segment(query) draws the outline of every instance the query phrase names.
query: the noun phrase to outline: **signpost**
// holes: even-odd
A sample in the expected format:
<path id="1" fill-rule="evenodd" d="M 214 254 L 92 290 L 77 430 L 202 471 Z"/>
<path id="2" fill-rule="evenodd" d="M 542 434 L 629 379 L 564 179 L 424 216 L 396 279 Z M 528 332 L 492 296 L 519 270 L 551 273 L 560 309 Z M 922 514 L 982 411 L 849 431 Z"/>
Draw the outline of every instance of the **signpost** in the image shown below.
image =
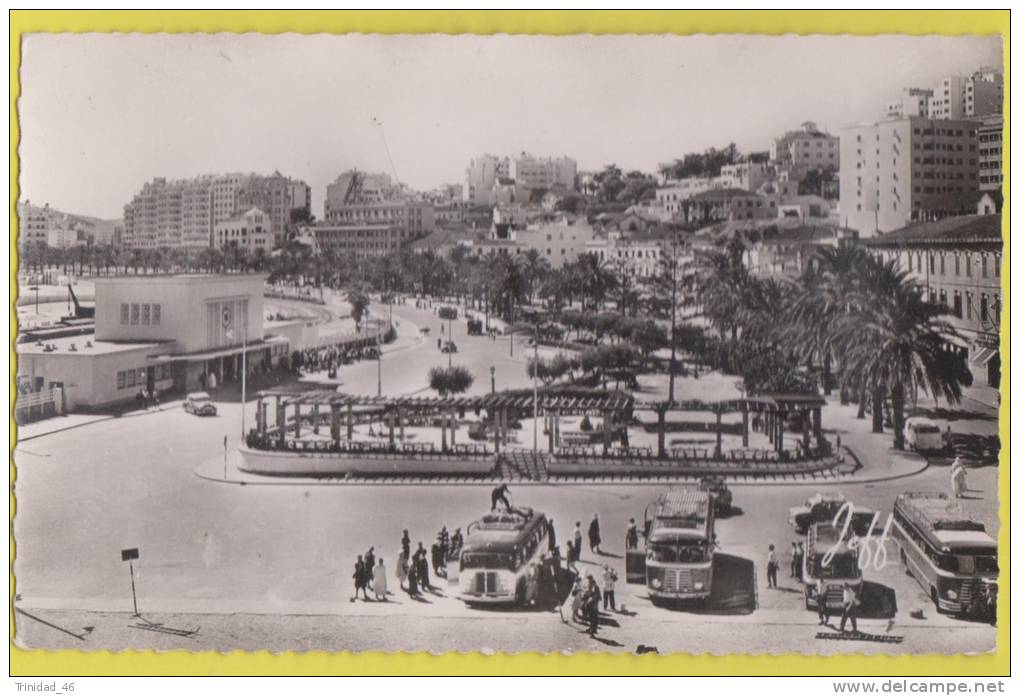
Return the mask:
<path id="1" fill-rule="evenodd" d="M 134 612 L 133 616 L 140 617 L 137 604 L 136 590 L 133 572 L 133 560 L 139 560 L 139 551 L 137 547 L 133 548 L 123 549 L 121 552 L 122 562 L 126 560 L 129 564 L 129 569 L 131 580 L 132 597 Z"/>

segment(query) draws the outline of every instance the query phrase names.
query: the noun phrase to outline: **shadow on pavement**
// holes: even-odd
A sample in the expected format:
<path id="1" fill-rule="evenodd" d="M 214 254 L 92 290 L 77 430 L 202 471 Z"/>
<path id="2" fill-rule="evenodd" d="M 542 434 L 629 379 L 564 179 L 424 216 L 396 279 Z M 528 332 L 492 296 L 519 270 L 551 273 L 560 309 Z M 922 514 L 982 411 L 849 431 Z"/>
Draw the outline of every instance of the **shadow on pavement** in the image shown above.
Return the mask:
<path id="1" fill-rule="evenodd" d="M 658 606 L 670 609 L 686 611 L 700 615 L 751 615 L 756 607 L 755 570 L 754 563 L 749 559 L 716 552 L 713 559 L 713 576 L 710 596 L 702 603 L 680 600 L 653 599 L 647 595 L 641 595 L 641 599 L 648 599 Z"/>

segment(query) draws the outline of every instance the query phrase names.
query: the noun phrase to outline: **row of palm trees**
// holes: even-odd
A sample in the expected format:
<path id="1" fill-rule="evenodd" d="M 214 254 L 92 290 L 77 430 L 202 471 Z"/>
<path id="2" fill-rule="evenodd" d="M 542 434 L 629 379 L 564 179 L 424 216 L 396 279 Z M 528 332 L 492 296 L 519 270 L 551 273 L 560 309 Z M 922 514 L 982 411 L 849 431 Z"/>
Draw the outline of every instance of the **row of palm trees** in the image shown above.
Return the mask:
<path id="1" fill-rule="evenodd" d="M 973 381 L 963 356 L 950 345 L 957 332 L 948 322 L 948 308 L 926 301 L 921 288 L 895 262 L 878 260 L 860 246 L 821 248 L 800 277 L 790 280 L 760 279 L 747 274 L 734 246 L 705 258 L 701 280 L 706 315 L 717 333 L 714 349 L 723 353 L 723 361 L 744 376 L 747 390 L 782 391 L 808 389 L 820 380 L 828 392 L 834 367 L 838 367 L 838 382 L 843 394 L 856 394 L 861 418 L 870 401 L 873 431 L 882 433 L 885 408 L 891 407 L 895 449 L 903 449 L 906 407 L 920 392 L 958 404 L 964 387 Z"/>

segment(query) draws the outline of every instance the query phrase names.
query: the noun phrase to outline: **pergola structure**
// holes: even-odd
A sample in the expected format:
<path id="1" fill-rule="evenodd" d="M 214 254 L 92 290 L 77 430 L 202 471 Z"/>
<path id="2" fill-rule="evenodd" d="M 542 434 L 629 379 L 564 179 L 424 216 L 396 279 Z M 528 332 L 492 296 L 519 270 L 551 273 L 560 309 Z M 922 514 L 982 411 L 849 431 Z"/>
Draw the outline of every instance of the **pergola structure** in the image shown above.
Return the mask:
<path id="1" fill-rule="evenodd" d="M 288 423 L 292 423 L 293 439 L 299 440 L 306 424 L 316 436 L 328 420 L 330 437 L 336 445 L 353 442 L 356 412 L 372 411 L 387 426 L 389 445 L 405 444 L 405 427 L 410 416 L 439 416 L 442 452 L 456 446 L 457 419 L 466 411 L 486 412 L 494 427 L 493 442 L 497 454 L 508 445 L 510 425 L 516 417 L 527 417 L 536 412 L 533 393 L 510 392 L 449 398 L 413 396 L 380 397 L 351 395 L 325 390 L 299 392 L 280 390 L 259 391 L 257 410 L 257 434 L 262 442 L 276 441 L 275 447 L 287 448 Z M 559 441 L 561 416 L 598 414 L 603 418 L 602 439 L 603 452 L 608 455 L 615 435 L 637 411 L 652 411 L 658 415 L 658 458 L 666 457 L 666 414 L 671 411 L 693 411 L 710 412 L 716 415 L 716 458 L 722 458 L 722 416 L 729 413 L 741 413 L 743 446 L 748 447 L 752 419 L 767 435 L 777 454 L 784 450 L 784 430 L 790 417 L 799 419 L 805 452 L 810 449 L 812 436 L 818 446 L 822 440 L 821 408 L 826 402 L 822 396 L 799 394 L 772 394 L 717 401 L 639 402 L 625 392 L 597 391 L 586 395 L 538 392 L 537 410 L 543 417 L 549 452 L 553 453 Z M 270 406 L 275 408 L 275 428 L 269 429 L 268 416 Z"/>

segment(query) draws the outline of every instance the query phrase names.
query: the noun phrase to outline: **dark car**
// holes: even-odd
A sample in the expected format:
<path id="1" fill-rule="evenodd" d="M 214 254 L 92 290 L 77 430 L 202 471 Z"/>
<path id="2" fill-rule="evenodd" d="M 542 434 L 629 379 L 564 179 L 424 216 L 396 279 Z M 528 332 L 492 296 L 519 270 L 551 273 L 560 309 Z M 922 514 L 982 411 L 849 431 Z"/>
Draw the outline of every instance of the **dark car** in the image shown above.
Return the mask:
<path id="1" fill-rule="evenodd" d="M 843 506 L 849 502 L 842 493 L 818 493 L 806 501 L 802 506 L 791 508 L 789 521 L 798 533 L 805 534 L 812 524 L 828 522 L 833 522 L 836 515 Z M 852 520 L 850 526 L 855 535 L 864 536 L 876 515 L 875 511 L 868 508 L 854 506 Z"/>
<path id="2" fill-rule="evenodd" d="M 733 495 L 722 477 L 714 476 L 703 477 L 699 484 L 700 490 L 712 493 L 716 513 L 720 515 L 727 515 L 732 511 Z"/>
<path id="3" fill-rule="evenodd" d="M 182 405 L 185 411 L 200 416 L 215 416 L 217 413 L 217 409 L 209 394 L 205 392 L 194 392 L 188 394 Z"/>

